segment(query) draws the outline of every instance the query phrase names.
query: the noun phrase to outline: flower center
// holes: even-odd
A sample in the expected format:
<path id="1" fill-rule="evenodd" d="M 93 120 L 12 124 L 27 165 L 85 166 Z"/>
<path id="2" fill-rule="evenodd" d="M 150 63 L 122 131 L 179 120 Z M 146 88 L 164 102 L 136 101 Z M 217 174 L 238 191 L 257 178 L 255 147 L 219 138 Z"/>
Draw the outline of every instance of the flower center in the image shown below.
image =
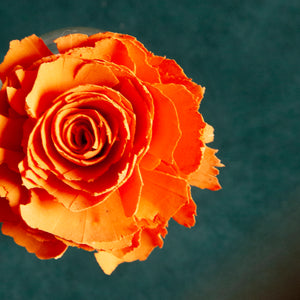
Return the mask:
<path id="1" fill-rule="evenodd" d="M 89 150 L 93 149 L 93 150 L 97 149 L 97 145 L 95 145 L 95 141 L 97 137 L 98 136 L 94 136 L 99 132 L 94 132 L 93 127 L 90 123 L 85 121 L 85 120 L 80 119 L 78 120 L 74 120 L 71 124 L 67 125 L 64 131 L 65 131 L 65 137 L 64 141 L 67 146 L 73 151 L 76 153 L 84 153 Z"/>
<path id="2" fill-rule="evenodd" d="M 54 142 L 57 146 L 58 151 L 66 158 L 76 163 L 81 164 L 83 160 L 88 164 L 89 161 L 92 165 L 96 160 L 98 161 L 105 158 L 105 156 L 109 150 L 112 139 L 112 135 L 110 127 L 100 112 L 95 109 L 81 107 L 77 108 L 71 107 L 66 107 L 58 112 L 53 123 L 54 128 L 52 136 Z"/>

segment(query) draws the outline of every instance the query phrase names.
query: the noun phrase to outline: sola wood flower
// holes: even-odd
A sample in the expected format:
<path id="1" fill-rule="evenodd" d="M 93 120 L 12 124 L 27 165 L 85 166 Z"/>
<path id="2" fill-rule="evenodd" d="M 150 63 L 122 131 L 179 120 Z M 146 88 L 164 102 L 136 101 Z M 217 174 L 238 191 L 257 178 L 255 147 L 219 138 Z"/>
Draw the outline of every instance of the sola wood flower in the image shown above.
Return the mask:
<path id="1" fill-rule="evenodd" d="M 189 228 L 195 223 L 196 206 L 191 197 L 190 185 L 213 190 L 221 189 L 216 176 L 221 163 L 215 156 L 216 151 L 206 146 L 213 138 L 213 128 L 206 123 L 198 110 L 205 89 L 192 82 L 174 60 L 154 55 L 132 36 L 106 32 L 89 36 L 82 34 L 73 34 L 56 39 L 59 54 L 55 55 L 49 50 L 42 40 L 35 35 L 11 42 L 9 50 L 0 66 L 0 77 L 3 83 L 0 93 L 0 213 L 3 234 L 13 237 L 15 242 L 42 259 L 57 258 L 61 257 L 69 245 L 94 252 L 97 261 L 106 274 L 110 274 L 120 263 L 146 259 L 156 246 L 162 247 L 168 223 L 171 218 Z"/>

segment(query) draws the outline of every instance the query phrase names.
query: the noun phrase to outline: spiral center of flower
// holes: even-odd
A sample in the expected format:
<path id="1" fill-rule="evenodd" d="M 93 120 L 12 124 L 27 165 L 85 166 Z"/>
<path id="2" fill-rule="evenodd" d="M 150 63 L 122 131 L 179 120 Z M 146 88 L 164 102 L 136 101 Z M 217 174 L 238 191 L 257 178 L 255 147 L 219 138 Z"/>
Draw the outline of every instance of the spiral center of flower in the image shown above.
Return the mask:
<path id="1" fill-rule="evenodd" d="M 85 161 L 85 164 L 91 164 L 104 158 L 110 147 L 110 144 L 112 140 L 112 135 L 110 127 L 103 116 L 102 116 L 98 110 L 92 108 L 82 107 L 73 107 L 68 105 L 58 112 L 53 121 L 53 133 L 52 138 L 60 154 L 69 160 L 79 164 Z"/>
<path id="2" fill-rule="evenodd" d="M 99 143 L 96 142 L 98 132 L 94 132 L 93 127 L 90 123 L 84 120 L 80 119 L 79 120 L 75 120 L 70 124 L 66 126 L 65 133 L 64 137 L 65 137 L 64 141 L 67 146 L 73 151 L 77 153 L 83 153 L 89 150 L 94 150 L 99 147 Z"/>

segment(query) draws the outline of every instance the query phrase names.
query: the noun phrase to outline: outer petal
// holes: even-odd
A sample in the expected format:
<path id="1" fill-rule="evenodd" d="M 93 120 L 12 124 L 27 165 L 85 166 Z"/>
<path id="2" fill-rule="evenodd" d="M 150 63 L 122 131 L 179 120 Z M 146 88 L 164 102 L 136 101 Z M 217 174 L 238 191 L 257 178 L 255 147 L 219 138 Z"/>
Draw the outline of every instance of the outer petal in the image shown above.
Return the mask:
<path id="1" fill-rule="evenodd" d="M 109 32 L 103 32 L 90 36 L 87 40 L 80 43 L 76 44 L 76 47 L 93 47 L 97 48 L 97 44 L 100 40 L 102 42 L 100 44 L 102 49 L 100 53 L 98 50 L 100 57 L 106 60 L 115 62 L 128 67 L 137 74 L 137 77 L 144 81 L 149 82 L 160 82 L 160 77 L 158 69 L 153 67 L 147 60 L 154 55 L 147 50 L 144 46 L 133 37 L 128 35 Z M 126 52 L 124 48 L 118 44 L 120 43 L 126 47 Z M 64 47 L 64 51 L 68 48 L 70 49 L 70 47 Z M 58 40 L 59 44 L 61 42 Z"/>
<path id="2" fill-rule="evenodd" d="M 41 190 L 33 190 L 31 201 L 28 205 L 22 205 L 20 209 L 22 217 L 30 227 L 39 229 L 53 234 L 66 240 L 72 241 L 78 244 L 85 244 L 95 248 L 101 249 L 102 243 L 115 242 L 120 242 L 119 247 L 129 246 L 133 235 L 138 230 L 132 218 L 125 217 L 122 207 L 122 204 L 118 193 L 114 193 L 105 201 L 94 207 L 78 212 L 72 212 L 56 201 L 46 192 Z M 121 240 L 129 235 L 129 239 Z"/>
<path id="3" fill-rule="evenodd" d="M 153 96 L 155 113 L 153 122 L 152 137 L 149 150 L 148 149 L 144 162 L 146 164 L 141 163 L 148 169 L 154 169 L 158 162 L 162 160 L 170 164 L 174 163 L 173 153 L 181 136 L 181 132 L 179 126 L 178 118 L 175 106 L 171 100 L 163 95 L 157 88 L 147 85 L 147 87 Z M 150 156 L 157 158 L 151 166 L 148 158 L 146 157 Z"/>
<path id="4" fill-rule="evenodd" d="M 29 70 L 25 70 L 20 68 L 16 68 L 13 72 L 11 72 L 8 78 L 10 82 L 6 89 L 7 100 L 11 108 L 15 110 L 18 114 L 23 116 L 27 114 L 25 108 L 25 100 L 27 95 L 31 90 L 37 75 L 37 69 Z M 11 79 L 15 77 L 14 83 Z"/>
<path id="5" fill-rule="evenodd" d="M 185 203 L 185 205 L 181 207 L 179 211 L 173 216 L 173 219 L 180 224 L 189 228 L 195 225 L 196 207 L 196 205 L 191 196 L 190 196 L 189 200 Z"/>
<path id="6" fill-rule="evenodd" d="M 166 232 L 165 228 L 155 229 L 147 229 L 142 230 L 138 246 L 131 251 L 122 256 L 115 255 L 114 251 L 110 252 L 98 251 L 100 252 L 95 253 L 95 257 L 100 267 L 101 267 L 105 274 L 110 275 L 120 263 L 127 262 L 131 262 L 137 260 L 146 260 L 154 248 L 158 246 L 162 247 L 163 243 L 161 235 L 165 236 Z"/>
<path id="7" fill-rule="evenodd" d="M 198 187 L 202 189 L 218 190 L 222 188 L 221 187 L 216 176 L 219 174 L 219 170 L 214 167 L 222 167 L 224 166 L 220 161 L 214 154 L 218 151 L 217 150 L 207 147 L 205 147 L 203 156 L 200 167 L 193 173 L 188 176 L 188 180 L 190 184 Z"/>
<path id="8" fill-rule="evenodd" d="M 54 237 L 45 233 L 31 230 L 22 222 L 17 223 L 11 222 L 4 222 L 2 226 L 2 230 L 3 234 L 13 237 L 15 242 L 19 245 L 25 247 L 27 251 L 31 253 L 35 253 L 38 258 L 43 259 L 59 258 L 63 255 L 67 248 L 65 244 Z"/>
<path id="9" fill-rule="evenodd" d="M 205 145 L 200 139 L 201 131 L 206 125 L 200 113 L 198 113 L 198 102 L 196 97 L 186 88 L 182 85 L 170 84 L 158 84 L 154 85 L 172 100 L 176 107 L 178 114 L 182 135 L 174 153 L 175 160 L 178 166 L 183 173 L 188 174 L 195 171 L 199 166 L 202 154 L 200 149 Z"/>
<path id="10" fill-rule="evenodd" d="M 76 33 L 75 34 L 71 34 L 57 38 L 54 42 L 55 42 L 58 49 L 60 53 L 63 53 L 69 50 L 77 47 L 87 40 L 88 39 L 88 35 L 84 34 Z"/>
<path id="11" fill-rule="evenodd" d="M 135 65 L 135 72 L 138 78 L 139 78 L 144 81 L 151 83 L 160 82 L 160 78 L 159 73 L 157 69 L 152 67 L 150 63 L 148 61 L 148 56 L 153 54 L 148 51 L 147 51 L 143 45 L 135 40 L 127 39 L 126 36 L 122 40 L 122 41 L 126 46 L 130 57 L 134 63 Z"/>
<path id="12" fill-rule="evenodd" d="M 188 186 L 185 180 L 157 171 L 147 171 L 142 168 L 141 172 L 144 184 L 142 191 L 141 198 L 138 210 L 135 216 L 140 219 L 147 219 L 152 221 L 158 217 L 160 220 L 167 221 L 189 200 Z"/>
<path id="13" fill-rule="evenodd" d="M 151 64 L 157 68 L 159 72 L 161 82 L 165 84 L 169 84 L 171 83 L 184 85 L 192 94 L 196 96 L 195 99 L 199 105 L 202 99 L 205 89 L 188 78 L 187 77 L 180 66 L 174 60 L 162 58 L 158 56 L 153 56 L 151 59 Z"/>
<path id="14" fill-rule="evenodd" d="M 0 78 L 3 82 L 5 77 L 15 66 L 20 65 L 24 67 L 27 67 L 37 60 L 45 56 L 48 56 L 53 54 L 47 47 L 44 43 L 42 39 L 38 38 L 35 34 L 25 38 L 20 41 L 18 40 L 14 40 L 10 42 L 10 48 L 0 66 Z"/>
<path id="15" fill-rule="evenodd" d="M 90 47 L 83 47 L 70 49 L 67 53 L 72 55 L 74 57 L 80 57 L 84 59 L 94 59 L 99 60 L 101 59 L 106 61 L 116 63 L 114 64 L 125 66 L 134 71 L 134 64 L 129 55 L 127 49 L 124 44 L 120 41 L 114 38 L 104 38 L 96 41 L 94 46 Z"/>
<path id="16" fill-rule="evenodd" d="M 103 271 L 106 275 L 111 275 L 111 273 L 115 270 L 118 265 L 124 262 L 125 261 L 121 259 L 108 252 L 102 251 L 95 253 L 95 257 L 99 265 Z"/>

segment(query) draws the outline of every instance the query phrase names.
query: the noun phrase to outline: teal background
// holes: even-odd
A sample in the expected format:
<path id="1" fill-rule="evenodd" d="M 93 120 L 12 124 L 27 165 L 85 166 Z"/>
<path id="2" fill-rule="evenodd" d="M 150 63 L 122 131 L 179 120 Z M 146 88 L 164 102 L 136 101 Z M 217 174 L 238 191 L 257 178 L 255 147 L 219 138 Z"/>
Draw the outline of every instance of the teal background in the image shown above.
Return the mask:
<path id="1" fill-rule="evenodd" d="M 300 68 L 300 2 L 296 0 L 202 0 L 101 1 L 87 0 L 20 1 L 0 1 L 0 53 L 2 58 L 6 52 L 10 40 L 22 38 L 33 33 L 41 34 L 64 27 L 75 26 L 85 26 L 135 35 L 153 53 L 175 59 L 194 81 L 206 87 L 206 93 L 200 109 L 206 121 L 215 127 L 215 140 L 211 146 L 220 149 L 218 155 L 226 165 L 219 177 L 223 190 L 216 192 L 193 189 L 193 194 L 198 206 L 197 224 L 190 230 L 171 222 L 163 249 L 155 249 L 147 261 L 121 265 L 111 276 L 103 275 L 92 254 L 72 248 L 59 260 L 41 261 L 5 236 L 0 236 L 0 299 L 29 299 L 33 300 L 56 299 L 205 299 L 228 300 L 234 299 L 285 300 L 300 299 L 300 200 L 299 124 Z"/>

